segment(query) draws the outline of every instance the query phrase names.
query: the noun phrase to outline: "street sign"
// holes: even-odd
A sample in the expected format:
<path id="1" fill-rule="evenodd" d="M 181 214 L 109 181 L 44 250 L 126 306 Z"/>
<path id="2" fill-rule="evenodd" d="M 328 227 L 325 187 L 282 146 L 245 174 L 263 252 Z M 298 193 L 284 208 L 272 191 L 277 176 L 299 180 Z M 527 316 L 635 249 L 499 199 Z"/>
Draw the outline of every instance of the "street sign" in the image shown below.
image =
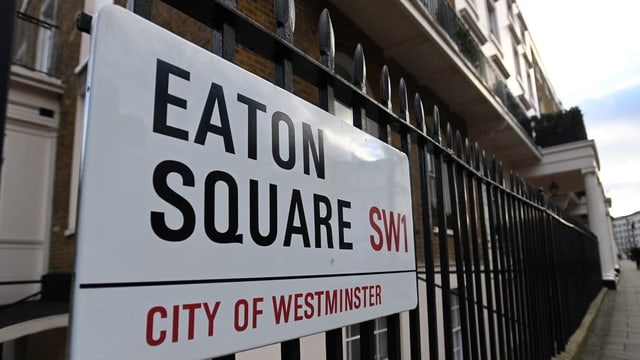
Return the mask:
<path id="1" fill-rule="evenodd" d="M 71 332 L 71 359 L 144 358 L 165 359 L 214 357 L 348 325 L 414 308 L 417 302 L 415 257 L 408 161 L 404 154 L 299 98 L 117 6 L 106 6 L 93 18 L 88 82 L 88 100 L 83 154 L 77 253 Z"/>

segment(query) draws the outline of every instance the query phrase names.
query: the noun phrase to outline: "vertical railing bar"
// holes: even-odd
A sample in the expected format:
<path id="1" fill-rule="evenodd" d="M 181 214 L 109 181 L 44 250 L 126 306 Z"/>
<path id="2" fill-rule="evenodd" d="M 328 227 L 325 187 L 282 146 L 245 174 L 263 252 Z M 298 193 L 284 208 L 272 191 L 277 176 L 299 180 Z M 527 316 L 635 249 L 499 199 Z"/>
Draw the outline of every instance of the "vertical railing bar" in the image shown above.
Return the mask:
<path id="1" fill-rule="evenodd" d="M 436 198 L 439 242 L 441 281 L 441 287 L 443 326 L 444 332 L 443 336 L 444 342 L 445 360 L 454 360 L 451 315 L 451 302 L 450 298 L 451 294 L 447 230 L 444 196 L 444 177 L 442 169 L 442 164 L 446 155 L 442 151 L 440 147 L 435 147 L 434 152 L 434 168 L 436 175 Z M 434 139 L 439 144 L 441 143 L 439 111 L 435 106 L 433 115 L 434 123 Z"/>
<path id="2" fill-rule="evenodd" d="M 479 212 L 475 210 L 484 211 L 476 206 L 476 198 L 478 197 L 477 186 L 477 178 L 474 174 L 470 174 L 467 179 L 469 192 L 469 209 L 473 210 L 470 217 L 471 241 L 473 257 L 474 280 L 475 282 L 476 307 L 478 334 L 480 357 L 483 360 L 487 360 L 486 335 L 485 331 L 483 290 L 481 269 L 478 240 L 478 233 L 477 229 L 478 225 L 477 218 Z M 477 148 L 470 149 L 468 141 L 465 144 L 465 150 L 467 154 L 468 163 L 473 163 L 477 166 L 479 159 L 477 155 Z M 477 204 L 481 204 L 480 200 Z"/>
<path id="3" fill-rule="evenodd" d="M 427 315 L 429 359 L 439 359 L 438 343 L 437 314 L 435 283 L 435 265 L 433 243 L 433 230 L 431 220 L 431 199 L 434 194 L 430 194 L 429 190 L 428 159 L 428 149 L 422 137 L 419 137 L 418 142 L 419 163 L 421 194 L 422 214 L 423 244 L 425 267 Z M 414 103 L 418 126 L 423 134 L 427 134 L 426 121 L 424 115 L 424 110 L 420 96 L 416 93 Z"/>
<path id="4" fill-rule="evenodd" d="M 213 14 L 214 21 L 213 44 L 213 53 L 221 57 L 230 62 L 235 62 L 235 50 L 236 40 L 235 28 L 223 18 L 222 12 Z M 236 7 L 237 0 L 226 0 L 226 4 L 232 8 Z"/>
<path id="5" fill-rule="evenodd" d="M 362 45 L 358 43 L 354 52 L 353 63 L 353 83 L 363 94 L 366 90 L 366 64 Z M 354 101 L 353 120 L 353 126 L 362 130 L 367 131 L 367 119 L 366 110 L 362 105 L 359 100 Z M 356 112 L 356 106 L 360 110 Z"/>
<path id="6" fill-rule="evenodd" d="M 539 350 L 539 357 L 550 357 L 547 332 L 548 320 L 546 316 L 546 310 L 548 303 L 544 294 L 548 294 L 548 289 L 545 285 L 546 281 L 545 269 L 549 268 L 544 248 L 544 240 L 540 234 L 540 230 L 537 226 L 533 226 L 530 230 L 535 237 L 535 241 L 533 244 L 535 251 L 534 257 L 538 260 L 533 265 L 535 268 L 537 276 L 536 283 L 536 293 L 544 295 L 538 297 L 538 304 L 534 310 L 532 317 L 537 325 L 537 337 L 541 343 L 535 345 Z M 536 211 L 528 207 L 529 214 Z"/>
<path id="7" fill-rule="evenodd" d="M 531 337 L 531 328 L 530 326 L 533 319 L 529 310 L 530 305 L 533 300 L 534 293 L 532 293 L 528 287 L 528 281 L 526 271 L 527 264 L 526 260 L 527 252 L 527 244 L 535 240 L 537 238 L 532 236 L 530 230 L 533 225 L 532 222 L 534 220 L 526 216 L 526 209 L 533 210 L 532 208 L 525 203 L 519 202 L 518 212 L 523 219 L 527 219 L 521 228 L 522 237 L 517 249 L 518 253 L 518 259 L 520 266 L 519 276 L 521 280 L 521 304 L 522 308 L 523 324 L 522 328 L 524 332 L 523 335 L 525 338 L 525 346 L 524 350 L 527 355 L 527 358 L 532 358 L 532 351 L 534 347 L 533 340 Z"/>
<path id="8" fill-rule="evenodd" d="M 140 16 L 148 20 L 151 20 L 152 14 L 152 7 L 153 1 L 151 0 L 127 0 L 127 9 Z"/>
<path id="9" fill-rule="evenodd" d="M 401 335 L 400 322 L 400 314 L 396 313 L 391 315 L 387 316 L 388 357 L 389 360 L 401 360 L 401 340 L 400 333 Z M 375 359 L 372 356 L 371 359 Z"/>
<path id="10" fill-rule="evenodd" d="M 531 319 L 529 309 L 529 305 L 533 300 L 534 293 L 528 291 L 527 286 L 528 282 L 526 272 L 527 265 L 526 261 L 527 251 L 527 245 L 538 238 L 538 236 L 533 236 L 531 231 L 533 219 L 527 213 L 527 209 L 531 209 L 529 206 L 518 199 L 514 199 L 515 203 L 515 213 L 518 218 L 519 229 L 518 233 L 519 237 L 516 242 L 514 250 L 516 263 L 519 293 L 520 328 L 522 332 L 521 341 L 522 339 L 522 355 L 524 359 L 531 359 L 533 354 L 534 347 L 530 329 Z"/>
<path id="11" fill-rule="evenodd" d="M 375 320 L 369 320 L 359 324 L 360 338 L 360 359 L 374 359 L 376 352 L 376 347 L 374 331 L 375 331 Z M 390 330 L 387 328 L 388 334 Z"/>
<path id="12" fill-rule="evenodd" d="M 320 16 L 318 26 L 318 40 L 320 55 L 320 63 L 335 75 L 335 44 L 334 33 L 330 15 L 327 9 L 324 9 Z M 342 360 L 343 356 L 343 328 L 337 328 L 325 332 L 325 358 L 328 359 Z M 332 84 L 325 80 L 318 85 L 319 97 L 319 107 L 331 114 L 335 114 L 335 104 L 334 89 Z M 357 110 L 354 105 L 354 112 Z"/>
<path id="13" fill-rule="evenodd" d="M 293 44 L 293 34 L 295 26 L 295 5 L 293 0 L 274 0 L 274 13 L 276 21 L 276 35 L 286 42 Z M 276 55 L 276 60 L 274 64 L 275 80 L 276 85 L 290 92 L 293 92 L 293 72 L 291 60 L 286 57 L 285 54 L 280 53 Z"/>
<path id="14" fill-rule="evenodd" d="M 516 204 L 520 199 L 509 194 L 505 197 L 505 209 L 507 216 L 507 223 L 509 224 L 508 233 L 505 250 L 507 256 L 506 260 L 508 269 L 510 269 L 511 279 L 510 283 L 511 289 L 511 294 L 510 298 L 512 313 L 511 325 L 513 336 L 515 358 L 524 359 L 525 355 L 523 352 L 523 339 L 521 326 L 523 319 L 519 301 L 520 297 L 519 284 L 520 286 L 516 256 L 516 244 L 519 240 L 519 235 L 521 220 L 518 216 L 516 208 Z M 519 189 L 513 187 L 514 179 L 512 174 L 511 178 L 512 188 L 520 196 Z"/>
<path id="15" fill-rule="evenodd" d="M 553 224 L 549 215 L 545 213 L 541 213 L 541 220 L 545 226 L 543 227 L 545 239 L 549 246 L 551 252 L 549 261 L 551 268 L 550 270 L 551 274 L 550 284 L 551 302 L 551 316 L 552 322 L 551 331 L 553 338 L 555 354 L 557 352 L 557 347 L 556 345 L 560 336 L 560 317 L 561 315 L 559 309 L 560 304 L 559 295 L 557 287 L 557 283 L 558 271 L 554 254 L 554 247 L 552 234 L 553 230 Z"/>
<path id="16" fill-rule="evenodd" d="M 549 280 L 552 271 L 551 258 L 549 255 L 547 248 L 547 240 L 544 234 L 544 223 L 538 220 L 534 229 L 532 229 L 536 236 L 542 261 L 541 267 L 542 275 L 540 289 L 545 296 L 539 300 L 544 301 L 543 306 L 540 310 L 541 316 L 541 323 L 543 326 L 540 331 L 540 335 L 543 339 L 545 352 L 542 354 L 547 358 L 555 355 L 552 338 L 553 331 L 549 331 L 549 327 L 552 322 L 549 312 L 552 302 L 550 297 L 551 295 L 551 290 Z M 540 219 L 540 212 L 535 209 L 529 209 L 530 213 L 536 214 L 536 219 Z"/>
<path id="17" fill-rule="evenodd" d="M 547 305 L 546 314 L 548 331 L 547 336 L 548 347 L 550 355 L 553 356 L 557 354 L 554 344 L 555 336 L 555 327 L 554 323 L 556 318 L 554 315 L 554 294 L 555 292 L 553 279 L 555 270 L 554 269 L 555 267 L 551 244 L 547 231 L 544 212 L 539 210 L 534 210 L 537 214 L 537 226 L 541 235 L 545 250 L 546 265 L 545 268 L 547 272 L 546 281 Z M 539 201 L 544 197 L 541 190 L 537 196 Z"/>
<path id="18" fill-rule="evenodd" d="M 274 0 L 274 12 L 276 23 L 276 33 L 278 37 L 291 44 L 293 43 L 293 35 L 295 24 L 295 5 L 293 0 Z M 275 85 L 293 93 L 293 74 L 292 63 L 290 59 L 286 58 L 285 54 L 279 53 L 276 57 L 274 64 Z M 300 360 L 300 339 L 292 339 L 281 343 L 281 360 Z"/>
<path id="19" fill-rule="evenodd" d="M 223 17 L 221 13 L 213 12 L 214 23 L 212 52 L 217 55 L 230 62 L 235 62 L 235 29 L 228 22 L 224 21 Z M 235 360 L 236 356 L 235 354 L 230 354 L 225 356 L 219 357 L 211 360 Z M 235 8 L 236 4 L 236 0 L 228 0 L 228 5 Z M 137 3 L 140 0 L 136 0 Z"/>
<path id="20" fill-rule="evenodd" d="M 455 262 L 457 285 L 457 293 L 459 304 L 463 357 L 470 359 L 471 355 L 469 331 L 466 294 L 464 272 L 464 264 L 462 260 L 460 225 L 458 198 L 460 193 L 457 173 L 458 164 L 455 158 L 451 157 L 447 167 L 447 171 L 449 190 L 449 200 L 451 207 L 453 237 Z M 446 136 L 446 142 L 448 147 L 452 152 L 455 146 L 453 140 L 451 125 L 447 123 Z M 450 311 L 450 307 L 443 310 Z"/>
<path id="21" fill-rule="evenodd" d="M 512 285 L 513 277 L 511 272 L 509 248 L 509 243 L 511 236 L 511 231 L 513 225 L 508 206 L 509 193 L 506 188 L 506 184 L 502 183 L 506 190 L 501 192 L 500 198 L 503 223 L 501 230 L 502 234 L 499 250 L 500 254 L 500 260 L 504 275 L 503 279 L 504 283 L 503 290 L 503 304 L 505 308 L 505 325 L 507 337 L 507 353 L 508 359 L 515 359 L 514 349 L 515 339 L 513 305 L 512 296 L 513 298 L 513 287 Z"/>
<path id="22" fill-rule="evenodd" d="M 380 80 L 380 84 L 381 98 L 380 102 L 386 109 L 391 110 L 391 90 L 389 70 L 387 66 L 388 65 L 384 65 L 381 71 Z M 379 131 L 378 138 L 382 141 L 388 144 L 391 144 L 391 134 L 388 119 L 384 118 L 383 121 L 379 121 L 378 124 Z M 383 114 L 383 117 L 386 117 L 386 114 Z"/>
<path id="23" fill-rule="evenodd" d="M 503 298 L 503 284 L 502 277 L 504 276 L 501 272 L 499 253 L 499 240 L 501 236 L 501 226 L 502 226 L 499 196 L 501 189 L 496 185 L 490 184 L 490 201 L 491 207 L 490 216 L 490 220 L 492 227 L 492 236 L 491 249 L 493 272 L 495 284 L 494 289 L 496 309 L 496 320 L 498 327 L 498 350 L 500 355 L 499 359 L 506 359 L 506 339 L 504 325 L 504 320 L 505 314 L 502 302 Z M 491 179 L 497 181 L 497 167 L 495 158 L 493 157 L 491 167 Z"/>
<path id="24" fill-rule="evenodd" d="M 420 333 L 420 320 L 419 305 L 409 311 L 409 326 L 410 348 L 410 358 L 417 360 L 421 358 L 421 351 L 420 344 L 421 340 Z M 409 174 L 410 188 L 413 189 L 414 185 L 411 174 L 413 173 L 413 155 L 411 149 L 411 138 L 409 133 L 405 130 L 401 130 L 400 134 L 401 138 L 401 150 L 407 157 L 410 169 Z M 407 90 L 405 81 L 401 77 L 399 84 L 399 105 L 400 119 L 410 124 L 409 116 Z M 416 294 L 419 290 L 418 279 L 416 275 Z M 415 252 L 415 263 L 416 269 L 418 264 L 417 253 Z M 417 249 L 417 239 L 414 237 L 414 249 Z M 414 228 L 410 230 L 415 234 L 415 224 L 417 223 L 414 217 Z M 398 342 L 398 351 L 400 347 L 400 342 Z"/>
<path id="25" fill-rule="evenodd" d="M 549 235 L 547 221 L 545 221 L 544 213 L 537 211 L 538 225 L 538 233 L 542 244 L 550 244 L 550 237 Z M 547 346 L 553 350 L 552 353 L 555 353 L 554 344 L 554 332 L 553 327 L 554 317 L 552 312 L 548 318 L 547 326 L 551 328 L 548 332 Z M 547 298 L 547 307 L 548 311 L 552 311 L 552 307 L 555 301 L 551 298 L 556 291 L 552 290 L 551 282 L 547 280 L 547 285 L 545 291 L 549 294 L 549 298 Z M 545 268 L 549 270 L 549 274 L 555 274 L 553 255 L 546 253 L 544 255 L 546 259 L 546 264 Z M 530 211 L 535 211 L 535 209 Z"/>
<path id="26" fill-rule="evenodd" d="M 519 334 L 520 354 L 522 359 L 527 359 L 531 357 L 531 350 L 529 346 L 529 340 L 527 328 L 529 318 L 526 313 L 526 303 L 527 293 L 525 289 L 525 283 L 523 271 L 524 266 L 522 254 L 522 244 L 532 238 L 531 234 L 527 231 L 527 227 L 531 225 L 532 219 L 523 213 L 523 208 L 529 207 L 517 198 L 514 201 L 514 214 L 517 219 L 517 236 L 514 240 L 512 251 L 514 255 L 513 261 L 515 270 L 514 275 L 516 279 L 517 299 L 517 303 L 519 318 Z"/>
<path id="27" fill-rule="evenodd" d="M 510 225 L 506 210 L 506 198 L 509 192 L 503 179 L 503 168 L 501 162 L 498 167 L 498 182 L 501 186 L 499 193 L 499 198 L 501 217 L 503 220 L 500 230 L 499 244 L 498 248 L 500 265 L 503 274 L 502 281 L 502 301 L 504 314 L 505 328 L 505 340 L 507 355 L 507 359 L 513 359 L 514 339 L 513 322 L 514 318 L 512 310 L 512 291 L 510 270 L 508 266 L 508 237 Z"/>
<path id="28" fill-rule="evenodd" d="M 469 173 L 465 167 L 457 167 L 457 185 L 459 204 L 460 241 L 462 249 L 465 283 L 465 294 L 467 302 L 467 318 L 469 330 L 470 342 L 470 350 L 471 358 L 475 360 L 478 359 L 478 343 L 477 328 L 476 305 L 474 302 L 475 296 L 475 290 L 469 243 L 469 230 L 468 226 L 469 220 L 469 215 L 467 210 L 469 197 L 466 179 L 474 175 Z M 469 157 L 464 156 L 468 152 L 464 147 L 460 133 L 456 131 L 456 146 L 458 149 L 459 155 L 462 161 L 469 163 Z"/>
<path id="29" fill-rule="evenodd" d="M 236 355 L 234 354 L 228 354 L 230 355 L 221 356 L 221 357 L 213 358 L 210 360 L 234 360 L 236 359 Z"/>
<path id="30" fill-rule="evenodd" d="M 388 357 L 391 360 L 400 360 L 401 356 L 400 319 L 399 313 L 395 313 L 387 316 L 387 325 Z M 391 93 L 390 78 L 387 66 L 385 64 L 381 77 L 381 103 L 389 110 L 391 110 Z M 387 136 L 385 141 L 387 144 L 391 144 L 391 135 L 389 123 L 388 114 L 385 114 L 384 128 Z M 404 102 L 406 106 L 406 90 Z M 404 110 L 406 116 L 406 107 Z M 402 99 L 398 102 L 402 103 Z"/>
<path id="31" fill-rule="evenodd" d="M 564 337 L 564 331 L 566 320 L 566 313 L 564 310 L 565 299 L 561 285 L 564 277 L 563 270 L 564 270 L 560 265 L 558 257 L 559 245 L 562 245 L 558 242 L 561 238 L 558 233 L 561 227 L 557 223 L 551 216 L 547 216 L 547 220 L 550 233 L 550 239 L 554 252 L 554 272 L 556 275 L 554 278 L 557 301 L 556 312 L 558 316 L 557 319 L 557 343 L 556 352 L 562 351 L 565 338 Z"/>
<path id="32" fill-rule="evenodd" d="M 494 292 L 493 282 L 491 278 L 492 273 L 492 269 L 490 257 L 489 241 L 488 240 L 493 234 L 491 215 L 492 210 L 491 203 L 491 195 L 490 193 L 492 185 L 489 184 L 485 185 L 483 181 L 478 182 L 479 192 L 479 204 L 481 220 L 481 231 L 482 235 L 481 240 L 483 259 L 485 283 L 487 303 L 487 320 L 489 328 L 489 353 L 491 359 L 496 359 L 498 355 L 496 347 L 496 336 L 494 308 Z M 484 151 L 480 157 L 477 143 L 475 147 L 476 155 L 482 162 L 484 176 L 488 178 L 489 171 L 486 157 Z M 490 219 L 487 227 L 486 218 Z M 485 205 L 486 204 L 487 211 L 485 214 Z M 480 167 L 479 161 L 476 166 Z"/>

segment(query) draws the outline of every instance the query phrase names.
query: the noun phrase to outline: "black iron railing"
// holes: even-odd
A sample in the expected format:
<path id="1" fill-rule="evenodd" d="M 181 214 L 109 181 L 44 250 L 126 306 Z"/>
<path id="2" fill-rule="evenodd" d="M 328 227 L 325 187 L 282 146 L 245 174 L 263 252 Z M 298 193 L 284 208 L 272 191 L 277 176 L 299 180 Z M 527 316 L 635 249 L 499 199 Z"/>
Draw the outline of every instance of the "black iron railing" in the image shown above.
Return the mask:
<path id="1" fill-rule="evenodd" d="M 516 120 L 527 132 L 531 136 L 528 116 L 520 104 L 512 94 L 506 85 L 505 80 L 494 67 L 482 51 L 479 45 L 458 15 L 454 7 L 446 0 L 419 0 L 427 12 L 437 23 L 455 45 L 464 58 L 472 67 L 485 86 L 492 91 L 494 95 L 498 98 Z"/>
<path id="2" fill-rule="evenodd" d="M 55 77 L 55 69 L 54 65 L 55 53 L 55 35 L 57 27 L 55 24 L 37 18 L 22 12 L 17 12 L 14 33 L 12 60 L 13 64 L 19 65 L 29 69 Z"/>
<path id="3" fill-rule="evenodd" d="M 365 59 L 361 45 L 355 49 L 352 82 L 335 75 L 333 31 L 328 11 L 322 12 L 318 28 L 320 61 L 316 61 L 292 45 L 294 4 L 292 0 L 275 0 L 276 34 L 272 33 L 235 9 L 233 1 L 211 0 L 162 0 L 212 29 L 213 52 L 233 62 L 239 45 L 273 64 L 274 84 L 291 91 L 294 75 L 314 86 L 318 93 L 318 106 L 332 113 L 336 100 L 351 107 L 354 126 L 367 132 L 369 119 L 377 124 L 374 134 L 383 141 L 392 144 L 407 155 L 413 176 L 414 231 L 420 267 L 424 269 L 418 276 L 420 296 L 419 307 L 408 312 L 408 322 L 400 322 L 400 313 L 386 317 L 387 333 L 385 347 L 389 359 L 401 359 L 401 333 L 409 337 L 410 354 L 403 354 L 402 358 L 421 359 L 422 349 L 429 353 L 429 359 L 454 359 L 454 341 L 461 340 L 461 351 L 465 359 L 547 359 L 561 352 L 602 286 L 597 238 L 582 225 L 553 208 L 540 192 L 513 175 L 507 177 L 501 164 L 441 121 L 437 107 L 426 117 L 420 95 L 415 94 L 411 108 L 404 79 L 399 79 L 397 115 L 391 108 L 391 82 L 386 65 L 381 74 L 381 94 L 377 101 L 365 93 Z M 377 350 L 375 333 L 375 319 L 358 325 L 360 359 L 374 359 Z M 342 328 L 325 332 L 326 359 L 343 359 L 345 340 Z M 288 360 L 301 358 L 300 340 L 295 339 L 280 343 L 281 358 Z M 150 0 L 138 0 L 133 8 L 152 20 Z M 452 296 L 456 297 L 459 323 L 453 333 Z M 235 359 L 234 354 L 222 358 Z"/>

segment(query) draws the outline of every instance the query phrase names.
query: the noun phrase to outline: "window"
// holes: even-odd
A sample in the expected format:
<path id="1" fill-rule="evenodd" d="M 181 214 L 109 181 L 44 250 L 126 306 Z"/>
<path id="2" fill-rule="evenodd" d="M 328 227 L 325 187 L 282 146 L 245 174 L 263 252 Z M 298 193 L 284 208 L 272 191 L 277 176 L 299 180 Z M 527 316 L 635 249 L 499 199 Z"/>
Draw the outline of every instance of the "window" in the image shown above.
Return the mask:
<path id="1" fill-rule="evenodd" d="M 53 45 L 54 37 L 53 28 L 49 27 L 41 27 L 39 29 L 37 39 L 37 48 L 35 69 L 47 73 L 51 71 L 53 55 Z M 44 2 L 40 10 L 40 20 L 50 23 L 55 22 L 55 9 L 56 11 L 55 1 L 49 0 Z"/>
<path id="2" fill-rule="evenodd" d="M 489 23 L 490 32 L 495 38 L 495 39 L 499 41 L 499 31 L 496 10 L 492 3 L 490 2 L 493 0 L 487 0 L 486 4 L 487 4 L 488 17 Z"/>
<path id="3" fill-rule="evenodd" d="M 527 69 L 526 74 L 529 96 L 532 100 L 534 95 L 532 80 L 531 76 L 529 71 Z"/>
<path id="4" fill-rule="evenodd" d="M 454 360 L 463 360 L 462 337 L 461 331 L 460 310 L 459 299 L 456 293 L 452 293 L 450 297 L 451 303 L 451 322 L 452 330 L 453 346 Z"/>
<path id="5" fill-rule="evenodd" d="M 513 56 L 515 68 L 515 72 L 517 77 L 521 79 L 522 77 L 522 71 L 520 62 L 520 58 L 519 53 L 515 44 L 515 42 L 514 41 L 513 52 Z"/>
<path id="6" fill-rule="evenodd" d="M 374 335 L 375 347 L 376 348 L 374 356 L 374 360 L 388 360 L 387 323 L 386 317 L 375 319 Z M 346 336 L 345 343 L 346 341 L 347 360 L 360 360 L 360 324 L 356 324 L 346 327 Z"/>

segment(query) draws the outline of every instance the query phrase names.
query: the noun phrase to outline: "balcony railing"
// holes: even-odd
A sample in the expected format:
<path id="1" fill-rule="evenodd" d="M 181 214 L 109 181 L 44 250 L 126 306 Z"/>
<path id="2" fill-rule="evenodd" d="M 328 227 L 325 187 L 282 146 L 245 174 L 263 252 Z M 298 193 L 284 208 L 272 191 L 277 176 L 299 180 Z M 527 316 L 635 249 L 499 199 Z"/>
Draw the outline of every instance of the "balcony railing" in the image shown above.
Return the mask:
<path id="1" fill-rule="evenodd" d="M 463 56 L 466 61 L 473 67 L 476 73 L 481 80 L 503 104 L 512 115 L 529 135 L 532 136 L 530 121 L 524 110 L 508 88 L 504 79 L 491 63 L 489 59 L 483 53 L 479 45 L 458 15 L 453 6 L 446 0 L 419 0 L 426 10 L 448 36 Z"/>
<path id="2" fill-rule="evenodd" d="M 573 107 L 568 110 L 565 110 L 553 113 L 543 114 L 540 118 L 536 117 L 531 118 L 536 132 L 535 140 L 538 145 L 544 147 L 564 144 L 577 141 L 587 140 L 587 135 L 581 110 L 577 107 Z"/>
<path id="3" fill-rule="evenodd" d="M 55 33 L 57 29 L 56 25 L 21 12 L 17 12 L 17 20 L 15 24 L 13 46 L 12 63 L 54 77 L 56 76 L 54 63 L 55 55 Z"/>

